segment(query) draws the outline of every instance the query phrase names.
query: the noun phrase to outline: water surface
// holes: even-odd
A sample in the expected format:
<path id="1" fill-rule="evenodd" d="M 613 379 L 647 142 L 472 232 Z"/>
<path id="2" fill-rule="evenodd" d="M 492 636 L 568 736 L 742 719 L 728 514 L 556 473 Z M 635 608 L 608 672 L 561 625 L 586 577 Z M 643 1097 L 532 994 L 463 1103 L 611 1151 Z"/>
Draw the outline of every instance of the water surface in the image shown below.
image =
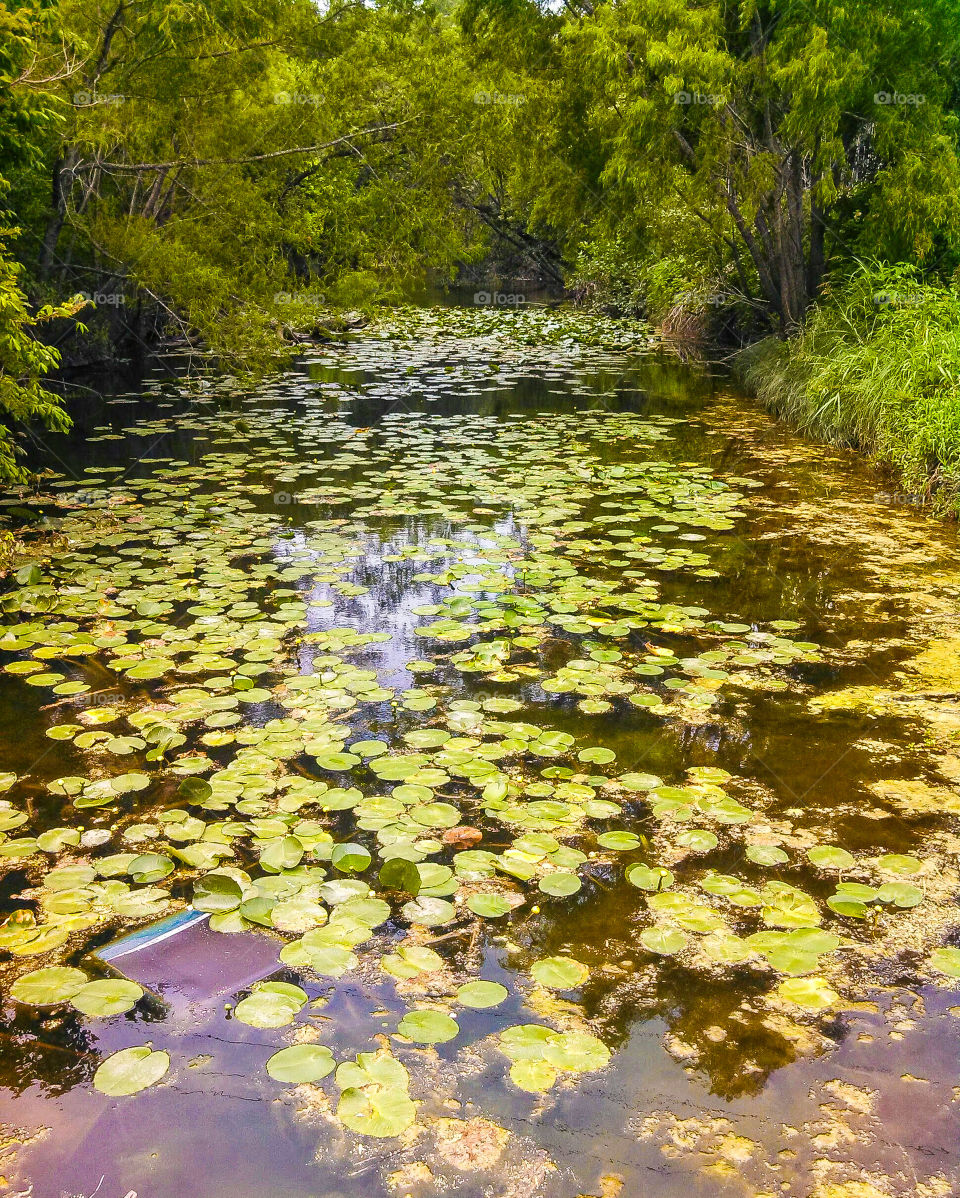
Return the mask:
<path id="1" fill-rule="evenodd" d="M 600 323 L 578 338 L 550 314 L 414 314 L 311 356 L 261 387 L 156 378 L 130 392 L 85 397 L 72 436 L 43 438 L 53 476 L 36 497 L 18 497 L 63 544 L 7 593 L 0 704 L 10 816 L 3 844 L 5 943 L 2 1081 L 12 1188 L 27 1193 L 201 1198 L 268 1193 L 297 1198 L 343 1195 L 814 1194 L 839 1198 L 955 1191 L 958 1164 L 953 1103 L 958 1037 L 952 983 L 930 956 L 956 937 L 956 712 L 948 679 L 959 589 L 954 532 L 889 499 L 882 479 L 847 452 L 811 447 L 768 419 L 711 372 L 644 352 Z M 190 904 L 204 875 L 239 869 L 245 907 L 216 914 L 200 953 L 255 934 L 281 949 L 324 921 L 336 953 L 291 959 L 274 975 L 309 997 L 283 1027 L 255 1027 L 238 1016 L 249 986 L 199 999 L 161 982 L 128 1012 L 101 1017 L 8 996 L 17 977 L 60 963 L 100 976 L 89 951 Z M 265 1062 L 290 1043 L 324 1043 L 339 1064 L 378 1049 L 404 1066 L 417 1118 L 383 1139 L 350 1128 L 336 1073 L 299 1087 L 270 1077 Z M 98 1093 L 92 1077 L 110 1053 L 146 1043 L 171 1059 L 160 1082 L 124 1098 Z M 426 1047 L 396 1033 L 413 1008 L 452 1015 L 456 1034 Z M 534 1024 L 560 1034 L 550 1057 L 505 1052 L 512 1028 Z M 442 968 L 396 977 L 396 946 L 435 946 Z M 478 978 L 503 984 L 503 1002 L 478 1010 L 458 1000 L 458 987 Z M 571 986 L 538 985 L 538 963 L 555 956 L 582 965 Z M 420 907 L 388 871 L 391 858 L 419 865 Z M 274 906 L 300 894 L 302 927 L 272 928 Z M 190 845 L 225 846 L 222 861 L 176 856 Z M 359 844 L 356 870 L 330 859 L 333 844 Z M 167 859 L 156 876 L 129 867 L 143 853 Z M 936 671 L 922 675 L 914 663 L 933 644 Z M 874 891 L 836 903 L 849 882 Z M 368 887 L 388 908 L 357 906 Z"/>

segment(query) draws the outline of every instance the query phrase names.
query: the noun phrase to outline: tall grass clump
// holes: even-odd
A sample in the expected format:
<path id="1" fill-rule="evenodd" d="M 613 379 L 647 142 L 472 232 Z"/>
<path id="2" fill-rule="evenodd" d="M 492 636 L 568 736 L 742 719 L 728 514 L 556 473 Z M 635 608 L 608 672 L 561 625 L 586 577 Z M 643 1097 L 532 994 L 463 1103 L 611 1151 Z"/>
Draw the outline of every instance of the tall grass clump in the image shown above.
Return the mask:
<path id="1" fill-rule="evenodd" d="M 810 436 L 860 449 L 896 471 L 908 491 L 921 494 L 938 510 L 960 514 L 960 294 L 955 287 L 925 285 L 911 267 L 861 264 L 841 286 L 828 292 L 811 312 L 801 332 L 785 342 L 771 337 L 741 352 L 737 359 L 738 373 L 765 406 Z"/>

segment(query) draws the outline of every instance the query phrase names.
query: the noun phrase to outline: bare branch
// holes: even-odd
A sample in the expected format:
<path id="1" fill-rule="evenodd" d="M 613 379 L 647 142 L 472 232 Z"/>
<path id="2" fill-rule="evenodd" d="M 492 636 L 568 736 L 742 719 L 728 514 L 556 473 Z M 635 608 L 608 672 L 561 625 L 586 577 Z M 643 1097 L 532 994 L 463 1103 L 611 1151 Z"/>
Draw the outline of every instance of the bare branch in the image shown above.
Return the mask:
<path id="1" fill-rule="evenodd" d="M 233 158 L 183 158 L 170 160 L 165 162 L 132 164 L 97 161 L 79 164 L 73 168 L 75 174 L 96 169 L 108 174 L 136 173 L 154 171 L 168 171 L 172 168 L 232 165 L 240 165 L 270 160 L 292 155 L 317 153 L 350 143 L 355 138 L 394 130 L 411 122 L 417 118 L 357 130 L 326 143 L 309 146 L 292 147 L 260 154 Z"/>

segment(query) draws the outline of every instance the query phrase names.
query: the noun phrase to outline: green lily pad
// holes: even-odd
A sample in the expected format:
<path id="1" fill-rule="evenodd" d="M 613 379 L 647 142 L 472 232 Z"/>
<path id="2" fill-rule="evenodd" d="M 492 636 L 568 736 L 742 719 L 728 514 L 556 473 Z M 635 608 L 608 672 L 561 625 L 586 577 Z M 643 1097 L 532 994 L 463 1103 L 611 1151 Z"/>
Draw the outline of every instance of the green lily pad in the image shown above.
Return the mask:
<path id="1" fill-rule="evenodd" d="M 680 831 L 676 837 L 676 843 L 682 847 L 689 848 L 695 852 L 708 852 L 717 847 L 718 839 L 715 834 L 705 829 L 691 828 Z"/>
<path id="2" fill-rule="evenodd" d="M 582 884 L 580 878 L 576 874 L 566 871 L 558 871 L 547 875 L 539 880 L 538 886 L 541 891 L 552 896 L 565 897 L 580 891 Z"/>
<path id="3" fill-rule="evenodd" d="M 607 748 L 598 746 L 584 749 L 579 752 L 577 756 L 579 761 L 586 763 L 599 764 L 608 764 L 616 759 L 616 753 Z"/>
<path id="4" fill-rule="evenodd" d="M 407 743 L 416 748 L 434 748 L 443 744 L 451 738 L 451 734 L 445 730 L 439 729 L 423 728 L 405 734 L 404 739 Z"/>
<path id="5" fill-rule="evenodd" d="M 334 846 L 332 851 L 331 862 L 335 868 L 344 873 L 355 873 L 364 871 L 370 864 L 372 859 L 371 855 L 362 845 L 351 843 L 342 843 Z"/>
<path id="6" fill-rule="evenodd" d="M 669 889 L 674 880 L 674 875 L 668 870 L 663 867 L 650 867 L 643 863 L 635 863 L 626 870 L 626 877 L 629 882 L 640 889 L 653 892 Z"/>
<path id="7" fill-rule="evenodd" d="M 278 1051 L 269 1058 L 266 1064 L 266 1069 L 269 1075 L 278 1081 L 296 1084 L 314 1083 L 331 1073 L 335 1069 L 336 1062 L 330 1049 L 324 1045 L 314 1044 L 296 1044 Z"/>
<path id="8" fill-rule="evenodd" d="M 885 854 L 878 860 L 878 866 L 882 871 L 903 876 L 911 876 L 919 872 L 923 867 L 923 863 L 913 856 L 902 854 Z"/>
<path id="9" fill-rule="evenodd" d="M 513 1061 L 528 1060 L 543 1060 L 546 1046 L 556 1033 L 543 1025 L 525 1024 L 511 1027 L 501 1032 L 498 1039 L 501 1050 Z"/>
<path id="10" fill-rule="evenodd" d="M 781 999 L 809 1010 L 823 1010 L 836 1006 L 841 998 L 822 977 L 799 977 L 785 979 L 777 987 L 775 993 Z"/>
<path id="11" fill-rule="evenodd" d="M 895 907 L 910 908 L 919 904 L 924 899 L 924 892 L 918 887 L 906 882 L 891 882 L 881 885 L 877 892 L 877 898 L 884 903 L 892 903 Z"/>
<path id="12" fill-rule="evenodd" d="M 604 1043 L 592 1034 L 573 1031 L 557 1032 L 544 1049 L 544 1059 L 555 1068 L 567 1071 L 582 1072 L 599 1070 L 608 1063 L 611 1053 Z"/>
<path id="13" fill-rule="evenodd" d="M 520 1089 L 533 1093 L 541 1093 L 550 1089 L 557 1079 L 558 1073 L 556 1068 L 544 1060 L 519 1060 L 512 1064 L 509 1071 L 510 1078 Z"/>
<path id="14" fill-rule="evenodd" d="M 749 860 L 759 865 L 768 866 L 786 863 L 789 859 L 788 854 L 781 848 L 777 846 L 751 844 L 746 847 L 745 854 Z"/>
<path id="15" fill-rule="evenodd" d="M 374 1085 L 390 1089 L 400 1089 L 406 1092 L 409 1086 L 409 1076 L 405 1067 L 385 1048 L 375 1052 L 360 1052 L 355 1061 L 345 1061 L 337 1067 L 336 1082 L 341 1089 L 354 1088 L 363 1088 Z"/>
<path id="16" fill-rule="evenodd" d="M 193 905 L 195 909 L 210 913 L 222 913 L 236 909 L 242 901 L 242 888 L 234 878 L 228 875 L 214 872 L 206 875 L 198 880 L 194 887 Z"/>
<path id="17" fill-rule="evenodd" d="M 602 847 L 616 851 L 631 851 L 641 846 L 641 838 L 633 833 L 625 831 L 611 831 L 597 836 L 597 843 Z"/>
<path id="18" fill-rule="evenodd" d="M 418 1043 L 433 1044 L 446 1042 L 456 1037 L 459 1032 L 459 1026 L 453 1018 L 442 1012 L 431 1009 L 418 1009 L 409 1012 L 401 1019 L 397 1029 L 400 1034 Z"/>
<path id="19" fill-rule="evenodd" d="M 581 985 L 589 975 L 587 967 L 577 960 L 567 957 L 553 956 L 538 961 L 531 968 L 531 973 L 535 981 L 540 985 L 554 989 L 567 990 Z"/>
<path id="20" fill-rule="evenodd" d="M 239 1002 L 233 1012 L 234 1017 L 243 1023 L 256 1028 L 278 1028 L 292 1023 L 296 1014 L 306 999 L 299 1001 L 286 994 L 267 990 L 261 987 Z"/>
<path id="21" fill-rule="evenodd" d="M 386 972 L 399 979 L 405 979 L 417 976 L 422 972 L 433 972 L 444 968 L 444 960 L 437 952 L 424 946 L 414 945 L 399 945 L 396 953 L 381 958 L 381 966 Z"/>
<path id="22" fill-rule="evenodd" d="M 165 854 L 147 853 L 139 855 L 132 860 L 128 867 L 129 876 L 138 884 L 149 884 L 163 879 L 173 872 L 175 863 Z"/>
<path id="23" fill-rule="evenodd" d="M 166 1051 L 154 1051 L 148 1046 L 136 1046 L 119 1051 L 106 1058 L 94 1073 L 93 1086 L 100 1092 L 113 1097 L 131 1095 L 155 1084 L 162 1079 L 169 1070 L 170 1058 Z"/>
<path id="24" fill-rule="evenodd" d="M 478 980 L 462 985 L 458 990 L 456 996 L 459 1002 L 470 1008 L 483 1009 L 498 1006 L 507 998 L 509 992 L 502 984 L 483 980 Z"/>
<path id="25" fill-rule="evenodd" d="M 950 947 L 941 947 L 934 950 L 930 958 L 930 965 L 936 971 L 952 978 L 960 978 L 960 948 Z"/>
<path id="26" fill-rule="evenodd" d="M 848 851 L 837 846 L 823 845 L 808 850 L 807 856 L 811 863 L 821 868 L 828 869 L 846 870 L 854 866 L 856 862 L 854 857 Z"/>
<path id="27" fill-rule="evenodd" d="M 684 933 L 676 929 L 657 927 L 648 927 L 642 931 L 639 938 L 644 947 L 650 951 L 662 955 L 673 955 L 682 950 L 688 941 Z"/>
<path id="28" fill-rule="evenodd" d="M 378 1085 L 363 1086 L 343 1089 L 337 1108 L 337 1116 L 345 1126 L 360 1134 L 380 1138 L 397 1137 L 415 1122 L 416 1108 L 405 1089 Z"/>
<path id="29" fill-rule="evenodd" d="M 71 1005 L 84 1014 L 96 1017 L 107 1017 L 131 1010 L 143 996 L 144 990 L 137 984 L 126 979 L 113 978 L 89 982 L 74 994 L 71 999 Z"/>
<path id="30" fill-rule="evenodd" d="M 355 754 L 363 758 L 373 758 L 381 755 L 389 751 L 389 746 L 385 741 L 375 740 L 369 740 L 357 741 L 350 745 L 351 753 Z"/>
<path id="31" fill-rule="evenodd" d="M 379 879 L 382 885 L 389 889 L 402 891 L 415 897 L 419 894 L 421 883 L 420 873 L 415 863 L 398 857 L 386 861 L 379 873 Z"/>
<path id="32" fill-rule="evenodd" d="M 18 1002 L 39 1006 L 53 1005 L 68 1001 L 88 983 L 88 977 L 83 971 L 72 967 L 53 966 L 34 970 L 21 976 L 11 985 L 10 994 Z"/>
<path id="33" fill-rule="evenodd" d="M 454 905 L 444 899 L 432 897 L 422 897 L 405 904 L 402 908 L 402 914 L 408 922 L 429 927 L 442 925 L 451 921 L 455 918 L 457 913 Z"/>
<path id="34" fill-rule="evenodd" d="M 55 853 L 60 852 L 63 848 L 77 846 L 80 840 L 80 833 L 77 829 L 63 828 L 54 828 L 40 834 L 37 838 L 37 845 L 43 852 Z"/>
<path id="35" fill-rule="evenodd" d="M 502 895 L 490 893 L 478 893 L 469 896 L 466 903 L 469 910 L 475 914 L 484 918 L 499 918 L 509 913 L 512 909 L 511 905 Z"/>

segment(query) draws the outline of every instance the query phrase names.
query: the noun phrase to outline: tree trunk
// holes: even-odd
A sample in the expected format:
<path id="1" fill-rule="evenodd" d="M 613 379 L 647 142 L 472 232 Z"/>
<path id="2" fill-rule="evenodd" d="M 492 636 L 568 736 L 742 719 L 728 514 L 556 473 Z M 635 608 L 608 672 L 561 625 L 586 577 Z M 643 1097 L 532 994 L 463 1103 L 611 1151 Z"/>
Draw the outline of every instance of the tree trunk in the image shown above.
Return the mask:
<path id="1" fill-rule="evenodd" d="M 66 147 L 63 156 L 57 159 L 52 170 L 52 178 L 51 211 L 43 237 L 39 265 L 39 272 L 42 279 L 49 278 L 56 256 L 56 250 L 65 219 L 67 195 L 70 187 L 69 175 L 77 161 L 77 151 L 72 147 Z"/>
<path id="2" fill-rule="evenodd" d="M 825 224 L 822 211 L 811 194 L 810 205 L 810 232 L 809 236 L 810 246 L 807 264 L 807 286 L 808 298 L 811 303 L 819 291 L 825 270 Z"/>

